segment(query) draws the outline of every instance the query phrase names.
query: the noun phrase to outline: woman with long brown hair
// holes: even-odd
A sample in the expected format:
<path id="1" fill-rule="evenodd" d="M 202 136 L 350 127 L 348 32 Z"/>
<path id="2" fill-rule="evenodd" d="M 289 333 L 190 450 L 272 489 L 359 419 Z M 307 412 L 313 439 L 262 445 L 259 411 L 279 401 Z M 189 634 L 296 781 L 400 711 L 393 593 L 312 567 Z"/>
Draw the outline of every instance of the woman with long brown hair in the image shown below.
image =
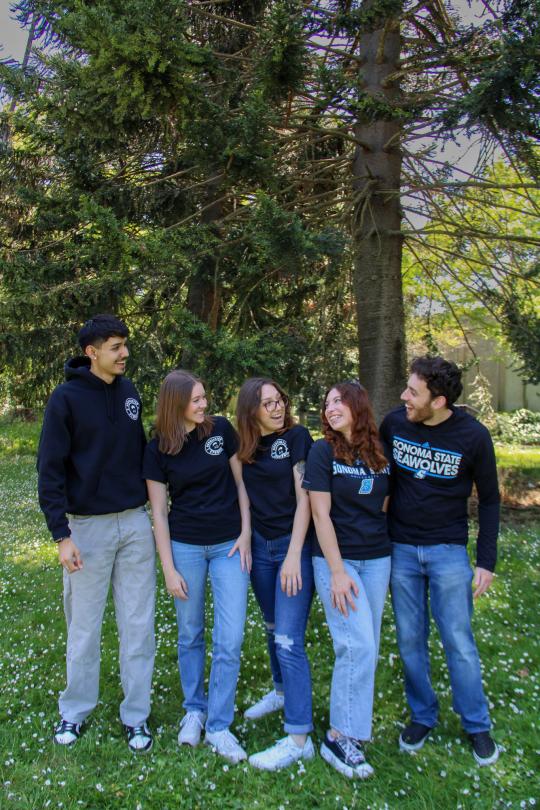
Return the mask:
<path id="1" fill-rule="evenodd" d="M 323 604 L 336 655 L 330 696 L 330 727 L 321 746 L 321 754 L 326 761 L 349 778 L 365 778 L 374 771 L 366 761 L 361 743 L 371 738 L 374 685 L 382 616 L 390 574 L 390 544 L 387 532 L 385 511 L 389 479 L 389 465 L 376 428 L 367 392 L 357 380 L 334 385 L 325 395 L 321 413 L 323 438 L 314 443 L 308 458 L 303 486 L 308 489 L 319 548 L 315 547 L 313 560 L 316 588 Z"/>
<path id="2" fill-rule="evenodd" d="M 237 426 L 240 438 L 238 456 L 243 465 L 243 477 L 250 502 L 252 526 L 252 585 L 265 621 L 274 688 L 244 713 L 247 718 L 255 720 L 273 711 L 284 709 L 284 728 L 287 735 L 269 748 L 249 757 L 250 764 L 260 769 L 274 771 L 288 766 L 299 759 L 311 759 L 315 753 L 309 733 L 312 729 L 312 697 L 310 668 L 304 645 L 305 632 L 314 589 L 312 564 L 309 498 L 302 487 L 305 462 L 312 440 L 307 429 L 293 421 L 287 396 L 279 385 L 269 378 L 255 377 L 246 381 L 240 389 L 237 402 Z"/>
<path id="3" fill-rule="evenodd" d="M 205 726 L 205 742 L 230 762 L 236 763 L 246 758 L 246 753 L 229 729 L 234 715 L 234 705 L 246 613 L 247 593 L 251 563 L 249 506 L 237 453 L 237 436 L 231 424 L 223 416 L 206 416 L 207 400 L 202 380 L 189 372 L 177 369 L 166 376 L 159 393 L 155 435 L 146 447 L 143 470 L 147 482 L 154 523 L 154 532 L 168 592 L 175 598 L 178 628 L 178 662 L 186 712 L 180 724 L 178 744 L 197 745 Z M 205 594 L 207 578 L 212 588 L 214 604 L 213 646 L 208 695 L 204 687 L 205 663 Z"/>

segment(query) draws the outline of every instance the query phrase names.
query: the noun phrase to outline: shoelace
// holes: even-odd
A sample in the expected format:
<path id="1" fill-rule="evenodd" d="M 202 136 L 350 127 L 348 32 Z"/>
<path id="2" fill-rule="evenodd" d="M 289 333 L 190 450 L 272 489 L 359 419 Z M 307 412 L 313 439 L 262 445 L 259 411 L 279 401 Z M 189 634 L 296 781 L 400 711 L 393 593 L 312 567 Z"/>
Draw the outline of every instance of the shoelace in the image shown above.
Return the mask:
<path id="1" fill-rule="evenodd" d="M 142 736 L 147 737 L 149 736 L 144 726 L 143 725 L 139 725 L 139 726 L 132 727 L 132 729 L 130 735 L 131 738 L 138 736 Z"/>
<path id="2" fill-rule="evenodd" d="M 223 744 L 223 749 L 230 751 L 236 751 L 239 746 L 239 743 L 237 739 L 230 731 L 226 731 L 223 735 L 221 739 Z"/>
<path id="3" fill-rule="evenodd" d="M 57 733 L 64 733 L 68 732 L 73 733 L 77 733 L 77 724 L 66 721 L 62 721 L 61 725 Z"/>
<path id="4" fill-rule="evenodd" d="M 347 759 L 354 765 L 362 764 L 365 760 L 365 759 L 362 753 L 354 744 L 350 739 L 346 737 L 338 738 L 338 745 L 343 751 Z"/>
<path id="5" fill-rule="evenodd" d="M 200 716 L 193 712 L 194 713 L 189 713 L 185 715 L 180 724 L 180 727 L 183 728 L 186 726 L 190 726 L 195 725 L 203 729 L 203 724 L 200 718 Z"/>

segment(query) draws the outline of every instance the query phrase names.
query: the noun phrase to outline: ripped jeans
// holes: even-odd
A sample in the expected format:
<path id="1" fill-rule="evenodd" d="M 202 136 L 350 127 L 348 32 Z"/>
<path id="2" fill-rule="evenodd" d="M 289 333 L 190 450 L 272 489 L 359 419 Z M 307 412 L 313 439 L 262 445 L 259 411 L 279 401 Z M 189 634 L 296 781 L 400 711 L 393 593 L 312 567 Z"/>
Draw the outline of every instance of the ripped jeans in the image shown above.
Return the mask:
<path id="1" fill-rule="evenodd" d="M 302 589 L 294 596 L 289 597 L 281 590 L 280 569 L 288 551 L 290 534 L 268 541 L 254 529 L 252 539 L 252 561 L 251 582 L 265 621 L 273 682 L 276 690 L 284 693 L 284 729 L 287 733 L 302 734 L 310 732 L 313 728 L 312 717 L 312 692 L 310 667 L 304 644 L 305 632 L 314 590 L 310 537 L 306 538 L 301 558 Z"/>

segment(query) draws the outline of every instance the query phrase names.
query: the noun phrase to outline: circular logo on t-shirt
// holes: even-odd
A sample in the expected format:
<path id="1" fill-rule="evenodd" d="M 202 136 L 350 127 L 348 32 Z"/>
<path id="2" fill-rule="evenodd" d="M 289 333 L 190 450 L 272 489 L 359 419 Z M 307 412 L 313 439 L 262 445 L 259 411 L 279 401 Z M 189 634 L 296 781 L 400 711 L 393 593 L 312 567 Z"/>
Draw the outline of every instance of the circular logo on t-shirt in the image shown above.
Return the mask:
<path id="1" fill-rule="evenodd" d="M 140 408 L 140 403 L 136 399 L 132 398 L 128 398 L 125 402 L 125 409 L 128 416 L 134 421 L 138 419 Z"/>
<path id="2" fill-rule="evenodd" d="M 271 449 L 271 457 L 274 459 L 282 459 L 289 458 L 290 454 L 288 446 L 286 440 L 279 438 L 272 444 Z"/>
<path id="3" fill-rule="evenodd" d="M 222 436 L 213 436 L 208 439 L 205 443 L 205 452 L 210 455 L 216 456 L 222 454 L 224 447 L 224 440 Z"/>

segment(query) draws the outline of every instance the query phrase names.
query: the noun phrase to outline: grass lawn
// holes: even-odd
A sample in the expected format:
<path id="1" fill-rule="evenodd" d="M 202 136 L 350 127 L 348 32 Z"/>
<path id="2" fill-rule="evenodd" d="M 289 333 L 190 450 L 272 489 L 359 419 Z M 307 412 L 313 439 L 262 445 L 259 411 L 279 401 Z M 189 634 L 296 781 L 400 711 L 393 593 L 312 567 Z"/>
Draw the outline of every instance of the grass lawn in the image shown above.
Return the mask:
<path id="1" fill-rule="evenodd" d="M 478 603 L 474 621 L 494 723 L 494 735 L 504 752 L 494 767 L 478 769 L 452 709 L 448 676 L 436 633 L 432 639 L 433 676 L 441 701 L 441 722 L 429 743 L 414 756 L 397 752 L 398 731 L 407 716 L 391 611 L 386 607 L 376 691 L 374 740 L 366 749 L 376 775 L 366 782 L 350 782 L 329 768 L 321 758 L 274 775 L 255 772 L 246 765 L 229 766 L 204 747 L 180 750 L 176 743 L 177 727 L 182 711 L 176 660 L 174 608 L 159 577 L 156 625 L 158 643 L 151 724 L 156 733 L 154 750 L 146 757 L 129 754 L 117 718 L 121 697 L 116 634 L 112 606 L 108 605 L 103 636 L 101 700 L 76 747 L 66 750 L 53 747 L 51 740 L 52 723 L 56 720 L 58 691 L 63 687 L 65 630 L 61 593 L 61 573 L 36 500 L 35 452 L 36 425 L 0 425 L 0 476 L 2 496 L 0 508 L 0 666 L 2 689 L 0 693 L 0 809 L 24 810 L 48 808 L 128 808 L 132 810 L 176 810 L 180 808 L 337 808 L 415 808 L 525 808 L 540 803 L 540 787 L 538 773 L 540 703 L 538 669 L 539 524 L 533 523 L 519 529 L 505 528 L 501 541 L 498 576 L 491 592 Z M 260 613 L 251 596 L 237 699 L 238 713 L 234 730 L 251 754 L 282 735 L 280 718 L 274 715 L 255 724 L 242 720 L 242 711 L 271 686 Z M 333 655 L 320 603 L 315 600 L 307 636 L 314 680 L 315 738 L 320 739 L 328 725 L 328 698 Z"/>

